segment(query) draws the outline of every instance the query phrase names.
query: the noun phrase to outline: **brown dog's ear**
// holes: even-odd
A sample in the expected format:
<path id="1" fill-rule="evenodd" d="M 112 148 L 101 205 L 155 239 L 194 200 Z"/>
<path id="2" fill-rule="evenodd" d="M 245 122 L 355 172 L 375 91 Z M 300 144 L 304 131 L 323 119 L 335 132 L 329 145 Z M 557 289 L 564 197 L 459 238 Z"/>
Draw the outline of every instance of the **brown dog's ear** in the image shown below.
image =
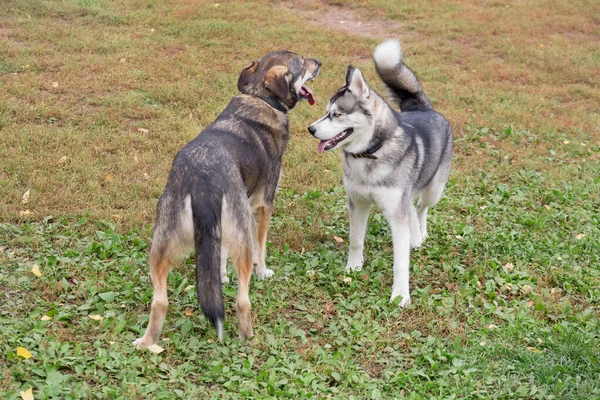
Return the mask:
<path id="1" fill-rule="evenodd" d="M 274 66 L 267 71 L 266 76 L 265 83 L 265 87 L 282 100 L 287 98 L 289 94 L 289 79 L 291 79 L 292 74 L 288 70 L 287 66 Z"/>
<path id="2" fill-rule="evenodd" d="M 245 88 L 248 84 L 252 77 L 255 73 L 258 67 L 259 63 L 258 61 L 252 61 L 251 64 L 244 68 L 240 74 L 238 81 L 238 90 L 243 93 L 245 93 Z"/>

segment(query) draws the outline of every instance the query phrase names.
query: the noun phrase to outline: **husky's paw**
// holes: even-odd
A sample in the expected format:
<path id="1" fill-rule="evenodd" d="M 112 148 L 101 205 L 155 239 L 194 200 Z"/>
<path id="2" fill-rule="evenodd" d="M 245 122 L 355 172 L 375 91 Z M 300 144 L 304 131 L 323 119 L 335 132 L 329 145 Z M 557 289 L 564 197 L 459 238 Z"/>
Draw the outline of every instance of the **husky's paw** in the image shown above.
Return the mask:
<path id="1" fill-rule="evenodd" d="M 271 269 L 264 267 L 263 268 L 259 268 L 255 269 L 257 277 L 262 280 L 268 278 L 272 277 L 274 275 L 274 271 Z"/>
<path id="2" fill-rule="evenodd" d="M 132 341 L 133 346 L 138 350 L 143 350 L 148 348 L 151 344 L 152 343 L 147 343 L 144 341 L 143 340 L 144 338 L 142 337 Z"/>
<path id="3" fill-rule="evenodd" d="M 411 304 L 411 300 L 410 295 L 403 296 L 401 295 L 392 294 L 391 299 L 390 297 L 390 302 L 393 302 L 396 298 L 400 296 L 402 299 L 399 304 L 399 305 L 402 309 Z"/>
<path id="4" fill-rule="evenodd" d="M 361 271 L 363 267 L 361 266 L 363 265 L 358 265 L 354 263 L 348 263 L 346 267 L 345 268 L 345 272 L 348 273 L 355 271 Z"/>
<path id="5" fill-rule="evenodd" d="M 413 250 L 417 250 L 422 246 L 423 242 L 420 235 L 419 236 L 418 238 L 411 239 L 411 249 Z"/>
<path id="6" fill-rule="evenodd" d="M 349 273 L 353 271 L 361 271 L 363 266 L 364 260 L 362 256 L 362 254 L 358 255 L 354 255 L 350 254 L 345 269 L 346 273 Z"/>
<path id="7" fill-rule="evenodd" d="M 400 303 L 400 307 L 403 308 L 411 304 L 411 299 L 409 295 L 408 297 L 404 298 L 403 299 Z"/>
<path id="8" fill-rule="evenodd" d="M 229 283 L 230 281 L 230 279 L 226 276 L 228 275 L 221 275 L 221 283 L 224 284 Z"/>

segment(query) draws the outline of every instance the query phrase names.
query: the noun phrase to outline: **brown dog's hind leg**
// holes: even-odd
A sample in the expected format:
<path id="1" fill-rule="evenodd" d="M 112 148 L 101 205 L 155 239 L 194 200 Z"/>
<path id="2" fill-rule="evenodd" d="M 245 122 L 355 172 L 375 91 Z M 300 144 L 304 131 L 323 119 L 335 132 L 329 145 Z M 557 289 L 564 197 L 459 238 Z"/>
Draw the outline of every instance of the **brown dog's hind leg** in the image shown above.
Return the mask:
<path id="1" fill-rule="evenodd" d="M 138 339 L 133 342 L 134 346 L 139 350 L 144 349 L 158 342 L 160 333 L 164 322 L 168 306 L 167 291 L 167 277 L 171 267 L 172 262 L 166 251 L 162 250 L 157 250 L 153 242 L 149 263 L 150 273 L 154 289 L 149 322 L 147 328 L 143 337 Z"/>
<path id="2" fill-rule="evenodd" d="M 251 305 L 249 297 L 249 285 L 253 266 L 252 259 L 252 251 L 249 245 L 247 248 L 241 249 L 235 258 L 234 262 L 238 277 L 238 292 L 236 304 L 239 323 L 239 332 L 241 340 L 245 340 L 254 335 L 251 322 Z"/>

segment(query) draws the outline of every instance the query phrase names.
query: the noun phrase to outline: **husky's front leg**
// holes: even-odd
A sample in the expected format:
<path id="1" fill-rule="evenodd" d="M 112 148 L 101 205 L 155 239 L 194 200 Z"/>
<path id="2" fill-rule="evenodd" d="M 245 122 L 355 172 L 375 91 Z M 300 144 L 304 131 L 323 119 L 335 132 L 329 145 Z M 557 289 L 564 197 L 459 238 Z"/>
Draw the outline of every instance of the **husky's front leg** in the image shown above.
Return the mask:
<path id="1" fill-rule="evenodd" d="M 397 213 L 388 217 L 392 234 L 394 256 L 393 273 L 394 277 L 391 297 L 389 301 L 393 301 L 396 297 L 401 296 L 402 300 L 399 306 L 404 307 L 411 303 L 409 287 L 409 276 L 410 246 L 411 242 L 410 235 L 411 231 L 410 226 L 410 219 L 409 214 L 400 209 Z"/>
<path id="2" fill-rule="evenodd" d="M 370 204 L 366 202 L 360 202 L 349 199 L 350 232 L 350 246 L 348 260 L 345 270 L 348 272 L 352 270 L 356 270 L 360 271 L 362 268 L 364 260 L 363 256 L 364 242 L 368 218 L 369 216 Z"/>
<path id="3" fill-rule="evenodd" d="M 417 211 L 414 205 L 411 202 L 410 207 L 410 237 L 411 249 L 418 249 L 422 244 L 424 239 L 422 238 Z"/>

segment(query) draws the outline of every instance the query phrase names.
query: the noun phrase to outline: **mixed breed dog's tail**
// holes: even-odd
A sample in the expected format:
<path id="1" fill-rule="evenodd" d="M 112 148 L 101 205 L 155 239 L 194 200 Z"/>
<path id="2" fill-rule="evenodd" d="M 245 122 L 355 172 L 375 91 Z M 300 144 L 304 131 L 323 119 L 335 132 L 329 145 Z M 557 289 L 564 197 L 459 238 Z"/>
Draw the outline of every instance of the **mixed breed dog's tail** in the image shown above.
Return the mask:
<path id="1" fill-rule="evenodd" d="M 149 262 L 154 291 L 149 322 L 144 336 L 133 342 L 137 349 L 147 348 L 158 341 L 167 310 L 167 275 L 178 258 L 193 249 L 196 254 L 196 289 L 201 308 L 222 341 L 225 313 L 221 285 L 227 281 L 226 263 L 229 256 L 238 274 L 238 296 L 236 301 L 241 339 L 253 336 L 248 292 L 251 272 L 262 279 L 273 274 L 265 265 L 266 236 L 274 198 L 281 171 L 281 161 L 289 137 L 287 114 L 299 101 L 306 100 L 313 105 L 314 97 L 306 83 L 317 76 L 322 63 L 287 51 L 270 53 L 246 67 L 240 76 L 240 95 L 236 96 L 216 120 L 176 155 L 165 189 L 159 200 Z M 402 307 L 410 302 L 408 287 L 408 249 L 419 246 L 427 235 L 426 224 L 427 208 L 438 202 L 448 177 L 452 147 L 451 132 L 448 122 L 434 110 L 414 73 L 403 63 L 400 42 L 390 39 L 378 45 L 373 55 L 377 73 L 402 112 L 395 111 L 366 82 L 360 70 L 349 66 L 345 85 L 329 101 L 326 115 L 309 127 L 310 133 L 321 140 L 319 152 L 343 148 L 344 181 L 349 198 L 350 226 L 350 253 L 346 270 L 362 269 L 364 238 L 369 208 L 373 203 L 381 207 L 392 228 L 394 251 L 394 285 L 391 298 L 402 296 Z M 416 209 L 413 202 L 418 196 L 419 200 Z"/>

